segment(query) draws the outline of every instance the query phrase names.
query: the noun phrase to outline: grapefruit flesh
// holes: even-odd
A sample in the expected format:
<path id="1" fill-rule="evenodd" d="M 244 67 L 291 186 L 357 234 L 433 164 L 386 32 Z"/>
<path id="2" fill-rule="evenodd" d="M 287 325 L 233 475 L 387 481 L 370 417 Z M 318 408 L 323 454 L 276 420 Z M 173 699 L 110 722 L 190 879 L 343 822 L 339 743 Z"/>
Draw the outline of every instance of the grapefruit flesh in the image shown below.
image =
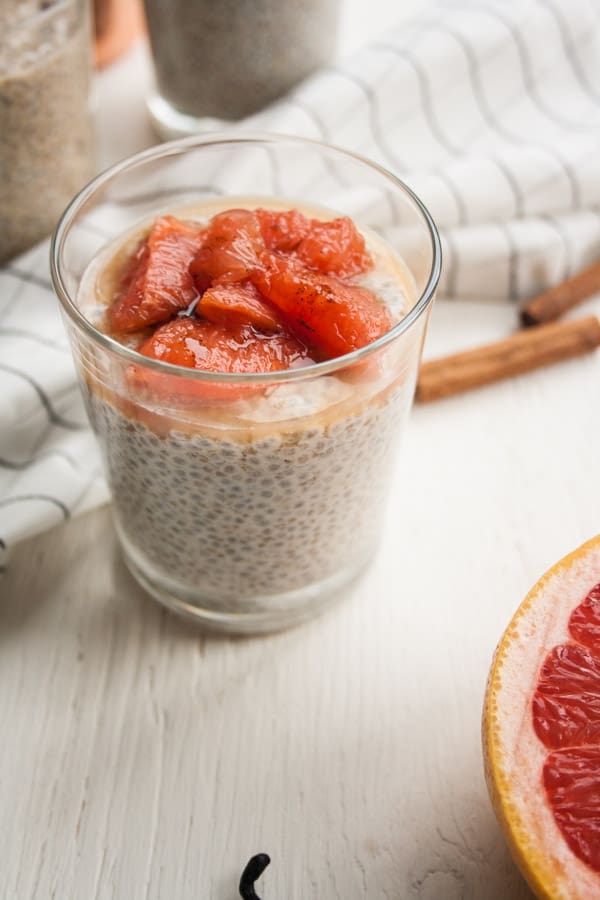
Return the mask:
<path id="1" fill-rule="evenodd" d="M 565 900 L 589 900 L 600 895 L 600 536 L 559 562 L 538 582 L 518 610 L 498 646 L 489 679 L 483 716 L 483 739 L 487 781 L 494 807 L 518 865 L 538 897 Z"/>
<path id="2" fill-rule="evenodd" d="M 237 283 L 229 284 L 216 284 L 205 291 L 195 309 L 196 315 L 213 322 L 234 328 L 243 325 L 250 325 L 265 332 L 284 331 L 281 320 L 274 309 L 249 280 Z"/>
<path id="3" fill-rule="evenodd" d="M 256 213 L 245 209 L 232 209 L 216 215 L 211 219 L 201 246 L 191 264 L 191 271 L 194 275 L 198 286 L 202 289 L 216 281 L 220 283 L 238 282 L 248 279 L 258 263 L 259 255 L 264 248 L 260 222 Z"/>
<path id="4" fill-rule="evenodd" d="M 294 209 L 286 211 L 258 209 L 256 213 L 265 245 L 270 250 L 293 254 L 307 266 L 323 273 L 345 278 L 368 271 L 373 265 L 373 261 L 366 248 L 365 240 L 349 217 L 345 216 L 323 221 L 309 218 L 299 211 Z"/>
<path id="5" fill-rule="evenodd" d="M 548 756 L 544 765 L 543 776 L 544 786 L 556 821 L 566 841 L 576 856 L 588 864 L 595 872 L 600 872 L 600 746 L 580 746 L 557 751 Z"/>
<path id="6" fill-rule="evenodd" d="M 140 245 L 135 253 L 119 294 L 108 313 L 110 326 L 113 331 L 120 333 L 131 333 L 166 321 L 179 311 L 189 306 L 199 294 L 190 271 L 190 266 L 202 242 L 202 230 L 196 225 L 182 221 L 170 216 L 163 216 L 155 220 L 148 236 Z"/>
<path id="7" fill-rule="evenodd" d="M 297 248 L 297 255 L 305 264 L 326 274 L 330 274 L 345 278 L 367 271 L 373 264 L 365 246 L 365 241 L 355 227 L 351 219 L 347 217 L 340 217 L 330 221 L 313 221 L 310 229 Z"/>
<path id="8" fill-rule="evenodd" d="M 348 280 L 373 266 L 363 238 L 349 218 L 343 216 L 326 222 L 308 218 L 298 210 L 230 209 L 213 216 L 206 226 L 168 216 L 158 217 L 131 257 L 128 270 L 108 312 L 110 330 L 120 336 L 140 332 L 140 354 L 189 368 L 232 373 L 268 373 L 341 356 L 369 344 L 387 332 L 393 323 L 385 308 L 370 291 Z M 201 386 L 194 383 L 193 394 L 202 394 Z M 205 395 L 217 390 L 212 385 Z"/>
<path id="9" fill-rule="evenodd" d="M 310 229 L 310 219 L 298 210 L 277 210 L 259 209 L 255 211 L 259 220 L 262 237 L 268 249 L 288 253 L 294 251 L 307 235 Z"/>
<path id="10" fill-rule="evenodd" d="M 143 355 L 181 366 L 219 372 L 253 373 L 258 371 L 269 372 L 292 368 L 309 358 L 306 346 L 293 337 L 279 333 L 268 335 L 257 332 L 252 326 L 244 324 L 234 327 L 183 316 L 162 325 L 153 335 L 138 348 Z"/>
<path id="11" fill-rule="evenodd" d="M 335 358 L 367 345 L 378 338 L 390 329 L 392 323 L 386 309 L 378 302 L 370 291 L 327 275 L 313 271 L 296 260 L 285 259 L 272 255 L 263 259 L 262 267 L 254 271 L 251 277 L 261 292 L 281 313 L 297 335 L 311 344 L 328 357 Z"/>
<path id="12" fill-rule="evenodd" d="M 266 301 L 279 312 L 290 331 L 328 359 L 340 356 L 367 345 L 390 329 L 392 322 L 385 308 L 370 291 L 348 282 L 346 277 L 373 265 L 365 249 L 364 240 L 349 219 L 341 218 L 327 222 L 305 219 L 305 231 L 298 223 L 304 217 L 297 211 L 279 212 L 268 218 L 264 210 L 233 209 L 216 215 L 209 223 L 202 246 L 191 265 L 191 270 L 201 287 L 208 281 L 213 286 L 250 281 Z M 270 247 L 292 246 L 301 233 L 305 234 L 295 249 L 287 253 L 273 251 Z"/>
<path id="13" fill-rule="evenodd" d="M 293 336 L 277 332 L 270 334 L 260 333 L 250 325 L 225 325 L 184 315 L 162 325 L 137 349 L 142 355 L 180 366 L 212 372 L 246 374 L 261 372 L 274 372 L 310 364 L 311 360 L 306 346 Z M 251 385 L 235 385 L 228 383 L 194 381 L 141 369 L 136 365 L 132 374 L 138 386 L 143 385 L 154 393 L 164 397 L 171 394 L 214 400 L 224 399 L 235 400 L 255 392 L 257 388 Z"/>

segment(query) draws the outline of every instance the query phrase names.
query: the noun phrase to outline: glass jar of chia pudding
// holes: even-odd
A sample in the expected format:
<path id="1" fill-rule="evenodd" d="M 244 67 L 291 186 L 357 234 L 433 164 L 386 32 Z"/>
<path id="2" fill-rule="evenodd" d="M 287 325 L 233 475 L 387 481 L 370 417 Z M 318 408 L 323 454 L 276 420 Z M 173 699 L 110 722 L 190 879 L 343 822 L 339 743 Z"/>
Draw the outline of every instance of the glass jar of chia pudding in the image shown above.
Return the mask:
<path id="1" fill-rule="evenodd" d="M 234 137 L 214 135 L 172 142 L 137 155 L 96 178 L 68 207 L 55 233 L 51 254 L 52 278 L 60 300 L 91 424 L 98 437 L 112 494 L 115 523 L 126 563 L 139 583 L 160 602 L 212 628 L 234 632 L 260 632 L 284 627 L 306 618 L 332 602 L 372 559 L 379 540 L 386 495 L 397 455 L 398 442 L 411 406 L 427 322 L 440 271 L 440 244 L 434 224 L 418 198 L 396 177 L 356 155 L 315 142 L 273 135 Z M 191 369 L 142 354 L 134 343 L 116 339 L 103 328 L 107 300 L 123 276 L 123 266 L 157 217 L 166 214 L 203 224 L 231 206 L 237 209 L 298 210 L 325 221 L 341 214 L 351 217 L 375 263 L 352 283 L 369 291 L 385 309 L 391 326 L 375 340 L 345 355 L 278 371 L 243 373 Z"/>
<path id="2" fill-rule="evenodd" d="M 92 122 L 89 104 L 91 77 L 91 39 L 89 5 L 85 0 L 0 0 L 0 265 L 50 234 L 66 204 L 94 173 Z"/>
<path id="3" fill-rule="evenodd" d="M 214 120 L 237 120 L 254 113 L 285 93 L 301 80 L 331 60 L 335 47 L 339 0 L 199 0 L 144 0 L 156 78 L 156 91 L 149 99 L 149 109 L 156 127 L 163 137 L 170 138 L 196 133 L 214 127 Z"/>

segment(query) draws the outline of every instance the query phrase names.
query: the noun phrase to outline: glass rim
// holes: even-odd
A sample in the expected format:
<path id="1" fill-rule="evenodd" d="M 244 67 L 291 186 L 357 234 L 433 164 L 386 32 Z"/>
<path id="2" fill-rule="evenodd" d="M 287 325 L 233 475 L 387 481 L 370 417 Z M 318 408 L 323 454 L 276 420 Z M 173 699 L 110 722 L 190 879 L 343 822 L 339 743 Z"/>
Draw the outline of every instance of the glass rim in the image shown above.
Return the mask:
<path id="1" fill-rule="evenodd" d="M 50 272 L 54 289 L 63 310 L 75 325 L 96 343 L 130 363 L 165 375 L 176 376 L 201 382 L 227 382 L 233 384 L 272 384 L 276 382 L 301 381 L 332 373 L 362 361 L 409 330 L 431 304 L 440 278 L 442 252 L 438 231 L 426 206 L 408 185 L 384 167 L 357 153 L 315 139 L 265 132 L 254 132 L 237 135 L 226 132 L 213 132 L 205 135 L 195 135 L 160 144 L 125 158 L 103 171 L 84 186 L 71 201 L 62 214 L 53 233 L 50 246 Z M 188 150 L 206 146 L 230 144 L 266 144 L 308 145 L 356 161 L 381 174 L 412 202 L 427 229 L 431 243 L 432 261 L 428 279 L 418 299 L 400 321 L 374 341 L 347 354 L 299 368 L 272 372 L 248 373 L 217 372 L 190 368 L 148 357 L 125 345 L 96 328 L 77 306 L 63 280 L 61 268 L 61 259 L 64 246 L 74 221 L 84 205 L 99 190 L 117 176 L 148 162 L 183 154 Z"/>

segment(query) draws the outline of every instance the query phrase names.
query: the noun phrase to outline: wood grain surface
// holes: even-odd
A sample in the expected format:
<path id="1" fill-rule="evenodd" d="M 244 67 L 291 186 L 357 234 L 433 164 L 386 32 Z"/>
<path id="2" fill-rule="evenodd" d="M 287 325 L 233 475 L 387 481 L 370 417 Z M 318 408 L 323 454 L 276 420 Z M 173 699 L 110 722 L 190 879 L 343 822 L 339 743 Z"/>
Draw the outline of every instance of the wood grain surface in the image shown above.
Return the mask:
<path id="1" fill-rule="evenodd" d="M 480 714 L 487 672 L 496 641 L 528 588 L 550 564 L 598 530 L 600 357 L 596 354 L 415 410 L 399 460 L 382 549 L 372 569 L 337 608 L 299 629 L 263 639 L 207 639 L 144 596 L 121 565 L 107 509 L 93 513 L 16 548 L 0 586 L 0 899 L 22 900 L 235 900 L 240 872 L 250 854 L 265 850 L 273 858 L 258 891 L 265 900 L 522 900 L 532 897 L 510 859 L 485 792 L 480 749 Z M 104 165 L 152 141 L 141 97 L 147 85 L 146 56 L 140 50 L 102 75 L 98 114 L 101 160 Z M 431 358 L 506 336 L 517 323 L 514 307 L 453 302 L 437 304 L 426 346 Z M 398 15 L 393 3 L 352 4 L 356 44 L 376 31 Z M 600 311 L 598 299 L 582 307 L 581 315 Z"/>
<path id="2" fill-rule="evenodd" d="M 526 900 L 530 895 L 508 856 L 484 789 L 480 746 L 480 712 L 487 671 L 495 643 L 526 590 L 550 563 L 597 531 L 599 422 L 595 411 L 600 381 L 600 357 L 587 357 L 416 410 L 399 462 L 383 547 L 374 566 L 340 606 L 300 629 L 266 638 L 238 640 L 206 638 L 158 607 L 136 587 L 120 562 L 107 510 L 92 514 L 17 548 L 0 586 L 0 859 L 0 897 L 27 900 L 52 898 L 162 898 L 234 900 L 240 870 L 251 853 L 265 850 L 274 860 L 260 882 L 265 900 L 380 898 L 387 900 Z M 431 356 L 505 333 L 516 312 L 507 307 L 450 303 L 437 306 L 427 347 Z"/>

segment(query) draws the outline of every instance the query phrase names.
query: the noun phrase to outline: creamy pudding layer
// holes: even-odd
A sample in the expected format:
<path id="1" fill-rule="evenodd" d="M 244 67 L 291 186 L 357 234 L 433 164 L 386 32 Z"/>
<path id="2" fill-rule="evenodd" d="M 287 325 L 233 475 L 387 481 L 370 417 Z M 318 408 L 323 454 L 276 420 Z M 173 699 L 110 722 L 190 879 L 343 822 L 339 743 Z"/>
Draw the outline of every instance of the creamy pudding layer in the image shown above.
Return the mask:
<path id="1" fill-rule="evenodd" d="M 230 607 L 255 609 L 261 595 L 279 595 L 318 583 L 344 570 L 350 574 L 366 562 L 373 552 L 399 426 L 410 404 L 412 390 L 404 387 L 326 427 L 303 420 L 295 431 L 263 438 L 237 440 L 172 430 L 161 436 L 141 422 L 132 420 L 91 390 L 88 396 L 90 418 L 101 443 L 110 479 L 117 525 L 132 556 L 144 564 L 165 587 L 202 596 L 205 604 L 227 602 Z"/>

